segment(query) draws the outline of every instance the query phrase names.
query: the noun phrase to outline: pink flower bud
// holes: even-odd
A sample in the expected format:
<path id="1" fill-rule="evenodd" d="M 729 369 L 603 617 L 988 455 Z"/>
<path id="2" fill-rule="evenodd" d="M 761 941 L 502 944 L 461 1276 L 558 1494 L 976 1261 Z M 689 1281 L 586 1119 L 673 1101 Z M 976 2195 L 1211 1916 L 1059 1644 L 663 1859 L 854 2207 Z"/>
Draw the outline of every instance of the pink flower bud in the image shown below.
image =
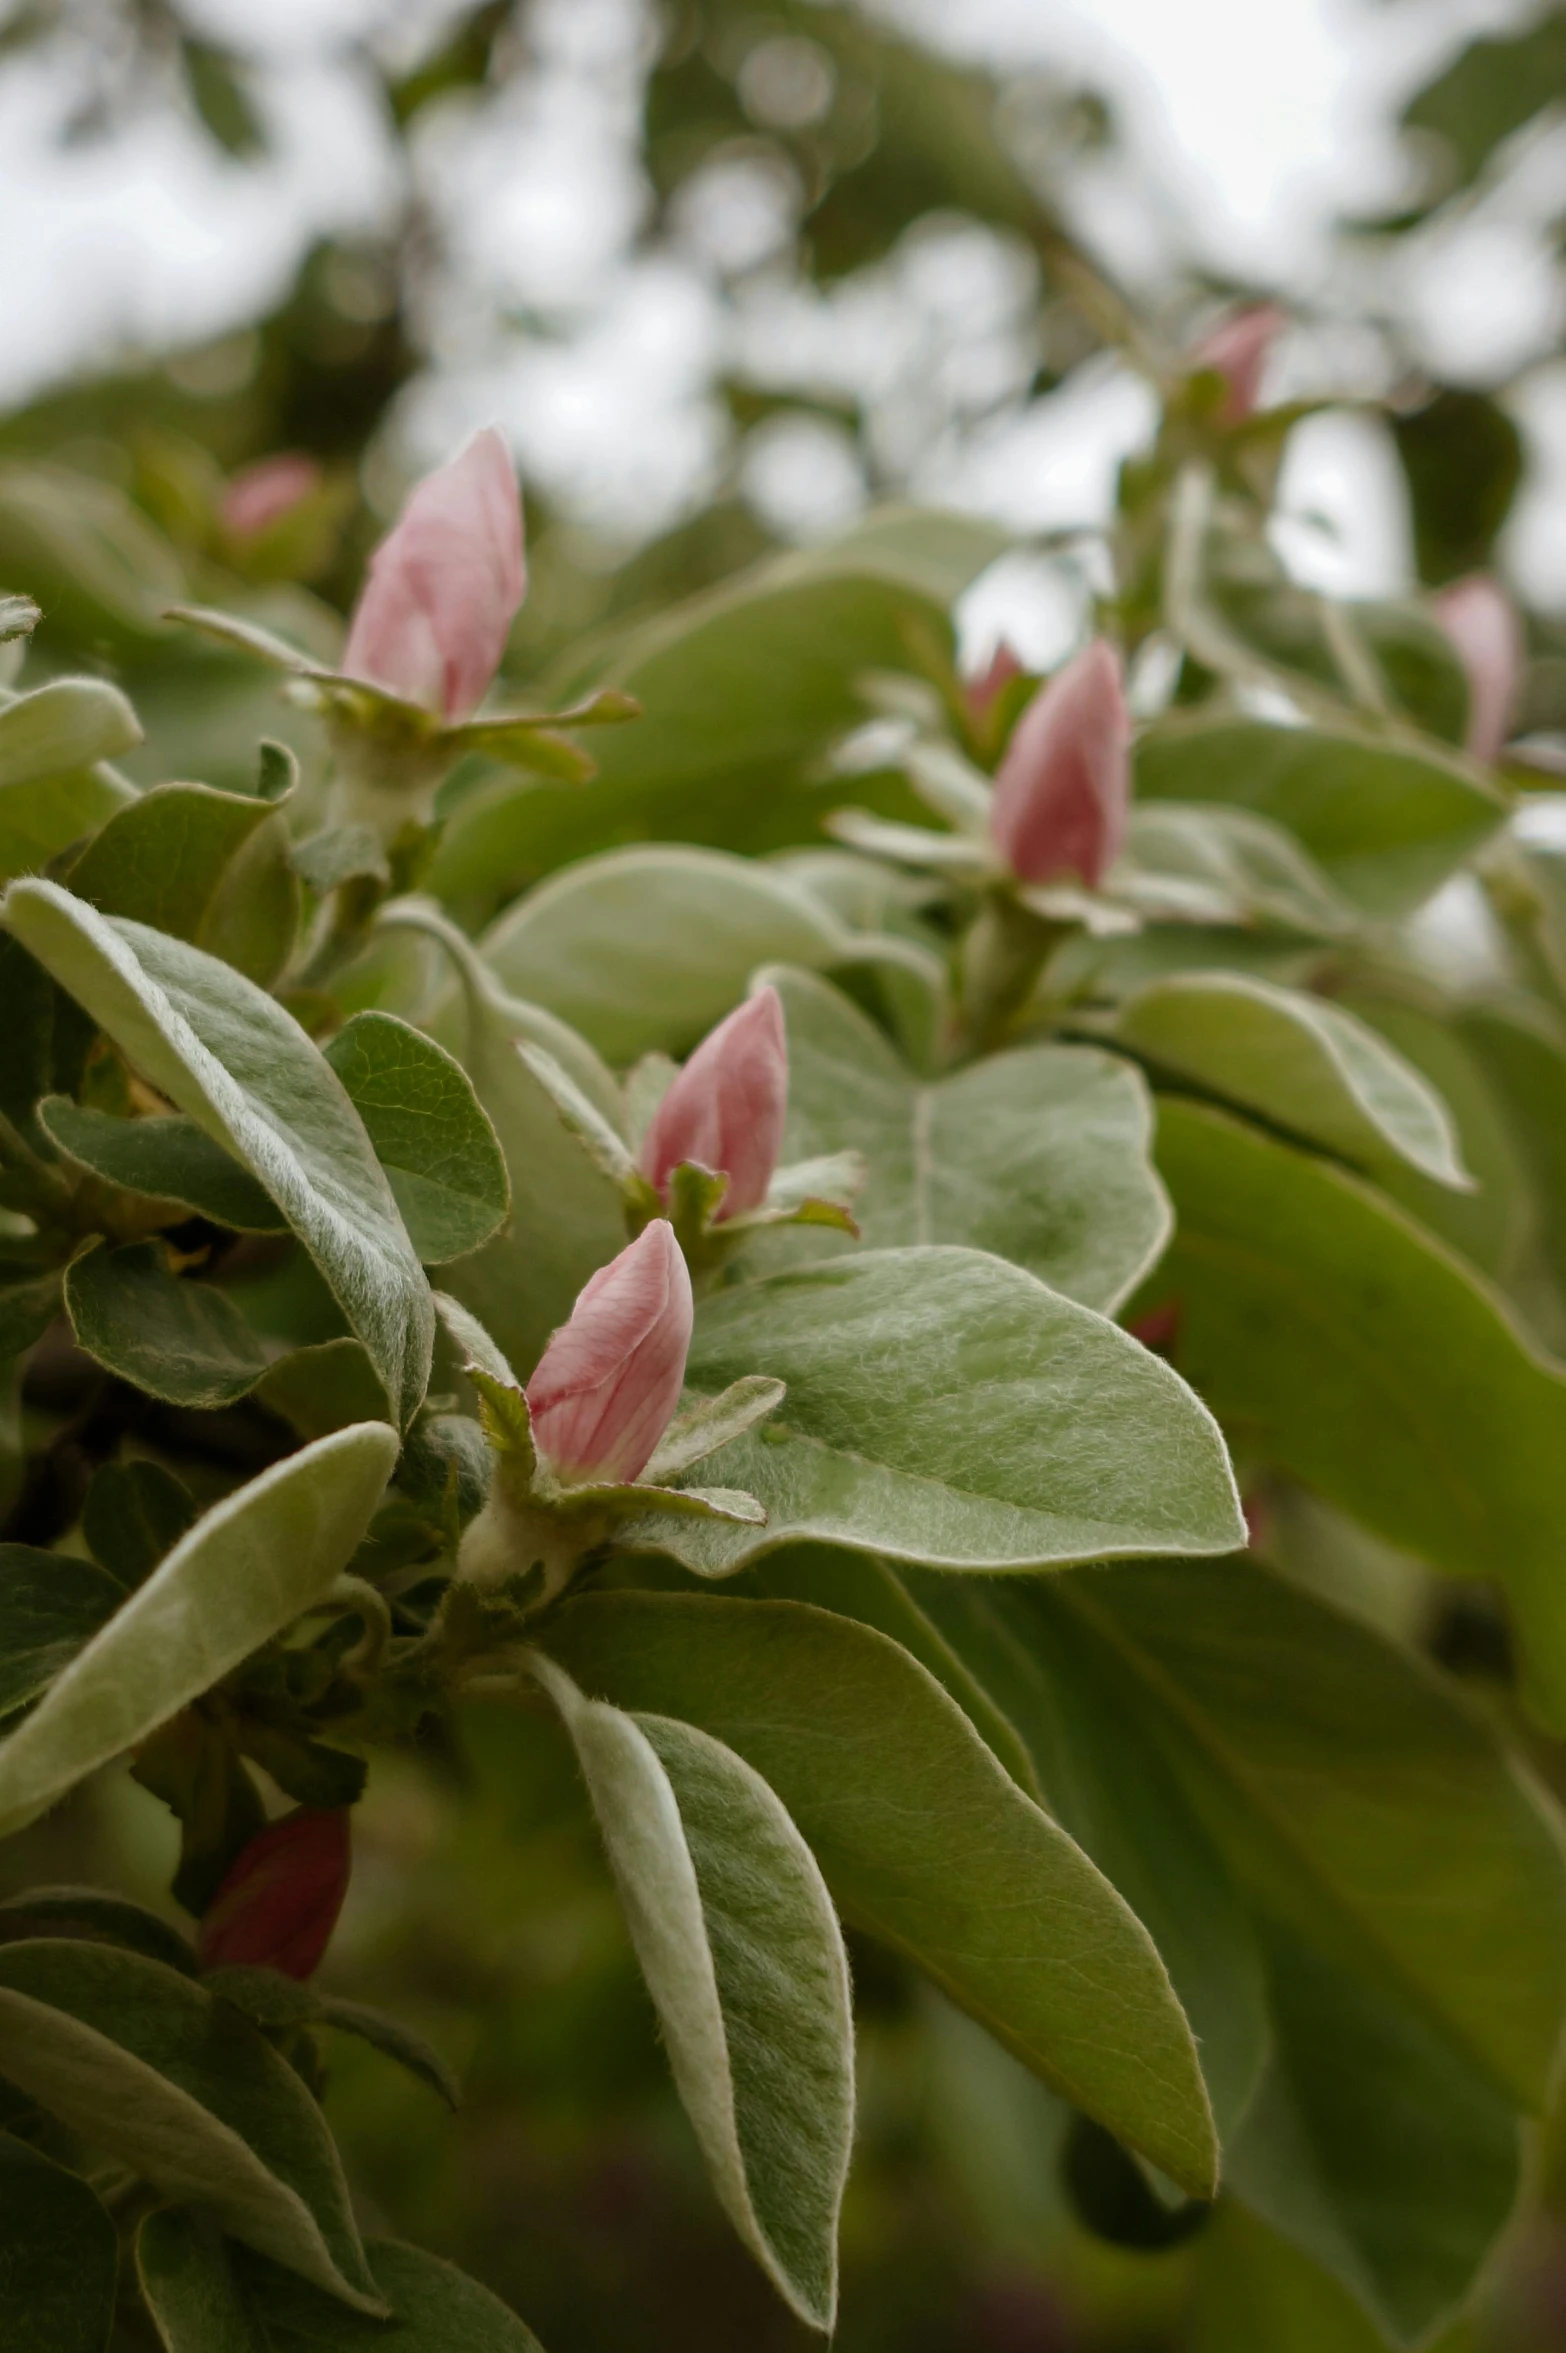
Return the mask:
<path id="1" fill-rule="evenodd" d="M 720 1219 L 757 1207 L 764 1201 L 782 1143 L 788 1092 L 788 1057 L 783 1009 L 776 990 L 769 984 L 727 1017 L 696 1050 L 665 1094 L 649 1126 L 640 1157 L 643 1175 L 663 1194 L 672 1171 L 682 1162 L 693 1162 L 730 1179 L 719 1213 Z"/>
<path id="2" fill-rule="evenodd" d="M 269 1826 L 246 1845 L 223 1880 L 199 1927 L 199 1951 L 204 1967 L 239 1964 L 268 1966 L 298 1980 L 308 1979 L 318 1966 L 335 1926 L 346 1894 L 351 1866 L 348 1810 L 300 1808 Z"/>
<path id="3" fill-rule="evenodd" d="M 669 1222 L 660 1218 L 586 1284 L 575 1302 L 570 1320 L 553 1334 L 525 1390 L 540 1460 L 567 1484 L 632 1482 L 647 1465 L 678 1404 L 693 1327 L 692 1291 L 684 1257 Z"/>
<path id="4" fill-rule="evenodd" d="M 1218 371 L 1228 387 L 1218 422 L 1231 428 L 1245 422 L 1256 410 L 1265 366 L 1274 340 L 1287 321 L 1287 313 L 1276 305 L 1263 303 L 1240 308 L 1208 332 L 1194 348 L 1193 365 Z"/>
<path id="5" fill-rule="evenodd" d="M 1023 664 L 1007 640 L 1001 639 L 997 644 L 984 670 L 965 680 L 966 699 L 973 718 L 981 726 L 988 717 L 998 698 L 1011 681 L 1023 673 Z"/>
<path id="6" fill-rule="evenodd" d="M 467 716 L 481 700 L 499 665 L 525 586 L 521 511 L 514 468 L 499 432 L 491 427 L 477 434 L 456 459 L 414 487 L 397 525 L 376 550 L 351 623 L 343 661 L 344 671 L 456 720 Z"/>
<path id="7" fill-rule="evenodd" d="M 299 453 L 286 452 L 272 455 L 240 471 L 226 484 L 221 503 L 221 522 L 236 539 L 251 539 L 270 527 L 319 487 L 322 469 L 311 459 Z"/>
<path id="8" fill-rule="evenodd" d="M 1487 574 L 1471 574 L 1443 590 L 1434 600 L 1436 616 L 1457 651 L 1467 678 L 1469 693 L 1467 749 L 1476 760 L 1493 764 L 1505 746 L 1514 716 L 1525 658 L 1523 635 L 1515 607 L 1497 582 Z"/>
<path id="9" fill-rule="evenodd" d="M 1132 727 L 1123 694 L 1119 656 L 1104 639 L 1095 640 L 1032 699 L 1018 720 L 996 778 L 990 823 L 993 839 L 1013 873 L 1028 883 L 1045 883 L 1071 874 L 1095 889 L 1123 846 L 1130 792 L 1129 746 Z"/>

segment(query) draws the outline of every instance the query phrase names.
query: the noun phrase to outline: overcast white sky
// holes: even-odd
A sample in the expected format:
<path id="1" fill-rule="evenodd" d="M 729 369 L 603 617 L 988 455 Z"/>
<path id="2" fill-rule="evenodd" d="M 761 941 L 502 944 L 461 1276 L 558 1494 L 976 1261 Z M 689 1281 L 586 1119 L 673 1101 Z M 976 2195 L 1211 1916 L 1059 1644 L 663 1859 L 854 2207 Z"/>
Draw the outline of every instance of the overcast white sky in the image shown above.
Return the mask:
<path id="1" fill-rule="evenodd" d="M 808 384 L 854 365 L 868 394 L 871 462 L 928 494 L 993 508 L 1026 491 L 1019 523 L 1073 521 L 1101 502 L 1115 456 L 1143 428 L 1147 405 L 1136 384 L 1100 373 L 996 427 L 988 419 L 1031 365 L 1012 324 L 1027 294 L 1004 252 L 924 237 L 822 306 L 767 263 L 768 243 L 787 231 L 787 199 L 754 175 L 705 189 L 666 251 L 634 251 L 644 201 L 632 151 L 643 0 L 534 0 L 538 69 L 487 103 L 430 111 L 413 166 L 454 260 L 430 327 L 435 365 L 404 420 L 418 454 L 431 455 L 484 415 L 503 419 L 525 466 L 592 524 L 660 528 L 708 490 L 734 455 L 707 385 L 718 360 Z M 235 166 L 174 112 L 149 112 L 105 145 L 59 148 L 52 134 L 96 63 L 91 0 L 75 57 L 0 64 L 0 404 L 122 353 L 191 344 L 232 329 L 281 293 L 311 236 L 375 227 L 405 192 L 353 39 L 367 35 L 412 49 L 445 0 L 202 0 L 201 20 L 254 58 L 273 151 L 262 166 Z M 1278 286 L 1330 317 L 1344 270 L 1333 217 L 1393 206 L 1409 187 L 1390 118 L 1405 92 L 1475 29 L 1516 21 L 1527 0 L 961 0 L 878 0 L 929 38 L 991 63 L 1081 74 L 1107 90 L 1128 135 L 1117 159 L 1079 172 L 1072 202 L 1102 253 L 1154 289 L 1186 255 L 1222 275 Z M 1386 297 L 1407 334 L 1449 373 L 1483 382 L 1532 368 L 1519 402 L 1538 439 L 1541 487 L 1515 536 L 1514 558 L 1536 594 L 1566 605 L 1566 373 L 1559 365 L 1561 282 L 1543 228 L 1566 202 L 1566 131 L 1542 141 L 1504 204 L 1415 249 Z M 1341 511 L 1349 578 L 1390 586 L 1407 556 L 1384 460 L 1362 434 L 1325 429 L 1294 467 L 1300 501 Z M 742 482 L 763 510 L 803 531 L 839 523 L 866 494 L 863 454 L 822 426 L 765 433 L 742 455 Z M 1327 336 L 1284 356 L 1286 368 L 1375 376 L 1376 355 Z M 549 336 L 519 334 L 509 320 L 521 308 L 549 318 Z"/>

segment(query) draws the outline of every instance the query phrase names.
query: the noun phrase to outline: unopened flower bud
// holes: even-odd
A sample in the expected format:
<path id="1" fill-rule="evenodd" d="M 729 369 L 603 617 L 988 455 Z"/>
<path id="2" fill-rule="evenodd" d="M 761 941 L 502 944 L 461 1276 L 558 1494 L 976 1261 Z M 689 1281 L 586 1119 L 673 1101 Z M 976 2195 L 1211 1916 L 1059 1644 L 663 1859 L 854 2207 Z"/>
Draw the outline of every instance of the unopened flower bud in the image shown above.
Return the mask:
<path id="1" fill-rule="evenodd" d="M 783 1008 L 775 988 L 767 985 L 726 1018 L 696 1050 L 663 1097 L 646 1133 L 641 1156 L 642 1174 L 662 1194 L 674 1169 L 685 1161 L 729 1177 L 719 1214 L 722 1219 L 762 1205 L 781 1149 L 787 1108 L 788 1060 Z"/>
<path id="2" fill-rule="evenodd" d="M 204 1966 L 238 1965 L 267 1966 L 300 1981 L 311 1976 L 321 1960 L 339 1916 L 348 1885 L 351 1863 L 348 1810 L 300 1808 L 269 1826 L 246 1845 L 223 1880 L 199 1927 L 199 1952 Z"/>
<path id="3" fill-rule="evenodd" d="M 1434 600 L 1436 616 L 1457 651 L 1467 679 L 1469 694 L 1467 749 L 1476 760 L 1493 764 L 1506 744 L 1515 712 L 1525 657 L 1522 629 L 1514 606 L 1498 583 L 1488 574 L 1474 573 L 1448 586 Z"/>
<path id="4" fill-rule="evenodd" d="M 320 466 L 300 453 L 286 452 L 269 456 L 233 475 L 224 491 L 220 509 L 223 526 L 237 540 L 249 540 L 260 535 L 318 489 L 322 479 Z"/>
<path id="5" fill-rule="evenodd" d="M 457 721 L 475 709 L 496 673 L 525 587 L 520 500 L 511 459 L 499 432 L 491 427 L 477 434 L 456 459 L 415 486 L 399 521 L 371 558 L 369 574 L 353 617 L 343 658 L 343 671 Z"/>
<path id="6" fill-rule="evenodd" d="M 1240 308 L 1208 332 L 1197 345 L 1192 357 L 1196 367 L 1214 370 L 1224 378 L 1226 391 L 1218 422 L 1229 428 L 1247 421 L 1257 407 L 1265 367 L 1276 335 L 1287 323 L 1287 313 L 1274 304 L 1262 303 Z"/>
<path id="7" fill-rule="evenodd" d="M 614 1260 L 594 1274 L 578 1296 L 568 1322 L 553 1334 L 526 1388 L 534 1444 L 542 1464 L 565 1484 L 622 1483 L 636 1479 L 651 1457 L 678 1404 L 693 1327 L 693 1299 L 688 1269 L 671 1224 L 657 1218 Z"/>
<path id="8" fill-rule="evenodd" d="M 997 775 L 991 814 L 991 835 L 1011 871 L 1026 883 L 1042 884 L 1070 875 L 1096 889 L 1123 846 L 1130 793 L 1130 719 L 1124 697 L 1119 656 L 1104 639 L 1095 640 L 1031 700 L 1018 721 Z"/>

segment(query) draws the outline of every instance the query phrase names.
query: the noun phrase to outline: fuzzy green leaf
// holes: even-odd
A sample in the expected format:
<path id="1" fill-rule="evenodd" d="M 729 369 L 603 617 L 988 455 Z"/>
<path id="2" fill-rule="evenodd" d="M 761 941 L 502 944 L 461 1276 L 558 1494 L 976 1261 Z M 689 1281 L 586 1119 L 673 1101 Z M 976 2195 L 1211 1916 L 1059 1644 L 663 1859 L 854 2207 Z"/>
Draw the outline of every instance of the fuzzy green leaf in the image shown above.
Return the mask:
<path id="1" fill-rule="evenodd" d="M 114 2321 L 118 2263 L 117 2237 L 112 2220 L 87 2182 L 20 2140 L 0 2134 L 0 2342 L 46 2353 L 105 2353 Z"/>
<path id="2" fill-rule="evenodd" d="M 383 1424 L 370 1422 L 327 1437 L 267 1470 L 206 1513 L 52 1685 L 44 1700 L 0 1748 L 0 1834 L 32 1820 L 92 1770 L 136 1743 L 323 1597 L 360 1542 L 397 1457 L 396 1435 Z"/>
<path id="3" fill-rule="evenodd" d="M 389 1013 L 361 1012 L 327 1046 L 326 1055 L 365 1124 L 418 1255 L 425 1264 L 438 1264 L 470 1254 L 493 1236 L 510 1209 L 510 1189 L 500 1143 L 459 1062 L 434 1041 Z"/>
<path id="4" fill-rule="evenodd" d="M 1196 2195 L 1212 2194 L 1218 2145 L 1190 2031 L 1147 1933 L 1080 1849 L 1014 1783 L 936 1680 L 895 1642 L 847 1619 L 795 1603 L 618 1593 L 569 1602 L 550 1623 L 547 1646 L 588 1694 L 697 1725 L 745 1759 L 773 1788 L 814 1852 L 845 1918 L 899 1948 L 1038 2073 Z"/>
<path id="5" fill-rule="evenodd" d="M 1152 1106 L 1144 1082 L 1130 1065 L 1088 1046 L 1030 1046 L 993 1056 L 933 1083 L 920 1083 L 877 1028 L 839 991 L 810 974 L 774 969 L 759 975 L 777 986 L 785 1010 L 789 1055 L 789 1098 L 784 1160 L 810 1160 L 848 1147 L 862 1152 L 869 1172 L 853 1211 L 867 1247 L 956 1242 L 1004 1256 L 1083 1305 L 1111 1311 L 1153 1264 L 1168 1238 L 1170 1210 L 1151 1158 Z M 815 1240 L 812 1257 L 831 1247 Z"/>
<path id="6" fill-rule="evenodd" d="M 294 1020 L 258 987 L 204 952 L 128 921 L 104 917 L 54 884 L 26 880 L 12 886 L 3 905 L 7 925 L 159 1088 L 241 1161 L 270 1194 L 317 1263 L 371 1357 L 402 1424 L 416 1411 L 428 1377 L 434 1322 L 427 1284 L 368 1136 L 338 1079 Z"/>

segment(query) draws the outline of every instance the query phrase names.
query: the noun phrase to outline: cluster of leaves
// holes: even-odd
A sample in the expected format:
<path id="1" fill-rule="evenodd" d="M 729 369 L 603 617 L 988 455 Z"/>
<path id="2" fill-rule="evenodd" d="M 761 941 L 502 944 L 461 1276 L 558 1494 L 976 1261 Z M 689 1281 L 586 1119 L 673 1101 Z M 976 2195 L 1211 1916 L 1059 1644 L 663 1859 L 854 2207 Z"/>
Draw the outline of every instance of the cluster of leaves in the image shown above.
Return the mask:
<path id="1" fill-rule="evenodd" d="M 1518 2196 L 1520 2119 L 1543 2105 L 1566 1993 L 1566 1880 L 1551 1814 L 1493 1730 L 1407 1648 L 1311 1594 L 1356 1531 L 1502 1596 L 1537 1723 L 1566 1719 L 1554 1480 L 1566 1423 L 1556 1129 L 1566 1063 L 1555 869 L 1504 833 L 1514 785 L 1464 757 L 1465 678 L 1431 618 L 1413 607 L 1328 607 L 1276 571 L 1259 530 L 1281 423 L 1219 433 L 1194 393 L 1126 487 L 1120 625 L 1179 685 L 1137 738 L 1131 841 L 1103 893 L 1066 903 L 1000 1020 L 973 1018 L 971 946 L 997 891 L 973 834 L 1009 714 L 981 712 L 952 669 L 951 602 L 1002 542 L 955 519 L 887 512 L 829 551 L 770 563 L 624 637 L 591 680 L 642 717 L 594 737 L 597 776 L 581 790 L 502 765 L 481 721 L 427 818 L 342 823 L 306 729 L 383 722 L 385 697 L 345 719 L 328 659 L 290 661 L 306 762 L 242 736 L 263 596 L 202 651 L 162 656 L 224 762 L 222 784 L 128 782 L 139 717 L 106 681 L 20 669 L 0 715 L 6 1029 L 1 1046 L 7 1546 L 0 1554 L 0 1827 L 15 1832 L 122 1757 L 181 1822 L 176 1899 L 200 1919 L 263 1818 L 257 1775 L 304 1808 L 352 1806 L 371 1750 L 454 1724 L 475 1692 L 553 1712 L 575 1749 L 680 2091 L 725 2211 L 795 2313 L 829 2328 L 855 2101 L 845 1922 L 907 1957 L 1077 2111 L 1072 2180 L 1106 2228 L 1193 2229 L 1221 2189 L 1344 2284 L 1394 2342 L 1422 2339 L 1462 2303 Z M 403 2031 L 270 1973 L 211 1967 L 167 1922 L 103 1894 L 30 1890 L 9 1907 L 0 1944 L 0 2075 L 8 2090 L 7 2316 L 53 2343 L 515 2345 L 532 2340 L 481 2291 L 408 2248 L 361 2243 L 315 2094 L 320 2030 L 347 2025 L 436 2074 Z M 558 1597 L 525 1559 L 481 1588 L 455 1570 L 491 1478 L 497 1367 L 526 1369 L 627 1230 L 610 1147 L 634 1150 L 639 1101 L 759 977 L 779 991 L 790 1049 L 787 1161 L 863 1157 L 856 1232 L 756 1224 L 699 1299 L 687 1408 L 743 1381 L 783 1403 L 699 1465 L 765 1515 L 621 1517 Z M 133 509 L 58 472 L 33 486 L 38 588 L 70 580 L 57 631 L 112 635 L 119 553 L 150 543 L 171 603 L 203 590 Z M 1508 985 L 1462 995 L 1431 970 L 1407 921 L 1455 872 L 1475 868 L 1512 950 Z M 1257 1526 L 1250 1558 L 1236 1504 L 1231 1449 Z"/>

